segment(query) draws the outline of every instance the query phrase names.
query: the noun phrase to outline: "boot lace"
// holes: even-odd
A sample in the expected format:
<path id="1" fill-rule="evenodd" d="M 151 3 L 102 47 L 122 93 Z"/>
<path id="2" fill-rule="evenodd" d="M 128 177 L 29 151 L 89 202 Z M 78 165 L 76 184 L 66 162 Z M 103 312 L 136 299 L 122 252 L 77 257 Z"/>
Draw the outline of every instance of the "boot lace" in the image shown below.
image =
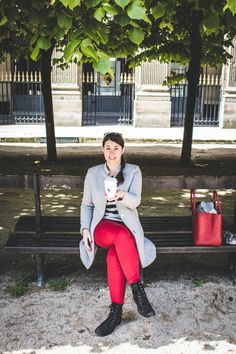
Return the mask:
<path id="1" fill-rule="evenodd" d="M 144 289 L 142 284 L 139 282 L 140 283 L 133 284 L 134 295 L 136 296 L 139 303 L 139 304 L 144 305 L 150 304 L 149 303 L 149 302 L 147 298 L 146 293 Z"/>
<path id="2" fill-rule="evenodd" d="M 112 304 L 108 307 L 110 307 L 110 312 L 107 318 L 103 323 L 103 325 L 109 325 L 113 326 L 117 321 L 120 318 L 121 314 L 121 306 L 114 304 Z"/>

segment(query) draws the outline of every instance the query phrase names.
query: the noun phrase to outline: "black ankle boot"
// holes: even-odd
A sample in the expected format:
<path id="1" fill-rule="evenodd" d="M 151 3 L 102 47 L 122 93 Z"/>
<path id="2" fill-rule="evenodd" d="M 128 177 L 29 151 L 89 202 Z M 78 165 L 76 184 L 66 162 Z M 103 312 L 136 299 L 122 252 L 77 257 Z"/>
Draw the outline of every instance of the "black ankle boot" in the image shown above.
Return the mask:
<path id="1" fill-rule="evenodd" d="M 122 305 L 120 304 L 112 303 L 110 306 L 110 312 L 106 320 L 101 323 L 95 330 L 95 333 L 99 336 L 104 336 L 108 335 L 114 331 L 115 327 L 121 323 L 122 311 Z"/>
<path id="2" fill-rule="evenodd" d="M 155 312 L 147 298 L 147 296 L 143 286 L 141 282 L 139 280 L 139 282 L 131 284 L 133 296 L 135 302 L 137 306 L 138 311 L 142 316 L 146 317 L 150 317 L 155 315 Z"/>

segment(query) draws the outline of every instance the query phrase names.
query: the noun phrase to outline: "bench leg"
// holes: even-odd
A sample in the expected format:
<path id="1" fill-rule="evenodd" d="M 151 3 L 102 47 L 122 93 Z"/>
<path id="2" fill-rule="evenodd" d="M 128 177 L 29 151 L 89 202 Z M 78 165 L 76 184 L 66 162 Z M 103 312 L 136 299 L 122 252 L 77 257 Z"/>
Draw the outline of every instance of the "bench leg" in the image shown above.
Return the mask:
<path id="1" fill-rule="evenodd" d="M 230 274 L 233 280 L 233 283 L 236 284 L 236 255 L 234 254 L 230 254 L 229 257 L 229 268 Z"/>
<path id="2" fill-rule="evenodd" d="M 38 254 L 36 255 L 37 269 L 37 283 L 38 287 L 43 287 L 45 282 L 44 275 L 44 261 L 45 257 L 44 254 Z"/>

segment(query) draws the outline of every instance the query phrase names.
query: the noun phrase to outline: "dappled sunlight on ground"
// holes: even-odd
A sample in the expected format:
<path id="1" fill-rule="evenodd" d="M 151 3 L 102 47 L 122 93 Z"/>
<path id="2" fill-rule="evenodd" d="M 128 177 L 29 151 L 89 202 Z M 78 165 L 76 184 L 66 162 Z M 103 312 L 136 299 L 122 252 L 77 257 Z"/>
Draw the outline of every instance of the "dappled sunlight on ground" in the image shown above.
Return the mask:
<path id="1" fill-rule="evenodd" d="M 218 195 L 225 196 L 223 195 L 231 194 L 235 192 L 233 189 L 229 189 L 231 190 L 225 190 L 217 191 Z"/>
<path id="2" fill-rule="evenodd" d="M 188 190 L 183 190 L 181 194 L 181 197 L 184 198 L 189 199 L 189 197 L 190 191 Z"/>
<path id="3" fill-rule="evenodd" d="M 79 209 L 81 201 L 81 195 L 78 190 L 68 189 L 64 190 L 58 189 L 52 190 L 52 188 L 48 194 L 47 190 L 43 190 L 41 198 L 41 205 L 43 214 L 47 215 L 47 213 L 58 215 L 72 214 L 79 215 Z"/>
<path id="4" fill-rule="evenodd" d="M 178 208 L 185 208 L 185 205 L 183 203 L 179 203 L 178 206 Z"/>
<path id="5" fill-rule="evenodd" d="M 190 215 L 189 204 L 190 206 L 190 191 L 185 189 L 183 190 L 163 190 L 155 191 L 154 194 L 143 192 L 141 204 L 138 209 L 140 215 L 148 215 L 152 216 L 159 215 Z M 34 215 L 34 197 L 31 190 L 13 189 L 1 189 L 0 194 L 0 244 L 6 239 L 6 237 L 13 228 L 16 221 L 20 216 L 27 215 Z M 82 198 L 82 190 L 76 189 L 60 189 L 57 188 L 49 190 L 45 188 L 42 192 L 41 199 L 42 215 L 69 215 L 74 216 L 79 215 L 80 211 L 80 206 Z M 221 201 L 224 214 L 233 215 L 233 211 L 235 194 L 234 190 L 222 190 L 217 192 Z M 210 200 L 212 197 L 212 191 L 206 189 L 201 191 L 196 189 L 196 199 Z"/>
<path id="6" fill-rule="evenodd" d="M 190 206 L 190 190 L 182 189 L 184 190 L 162 190 L 156 191 L 152 194 L 143 191 L 141 204 L 138 209 L 140 215 L 148 215 L 152 216 L 159 215 L 190 215 L 189 204 Z M 0 244 L 2 244 L 19 217 L 25 215 L 34 215 L 34 197 L 31 190 L 13 189 L 0 189 L 0 196 Z M 74 216 L 79 215 L 80 211 L 80 206 L 82 198 L 82 190 L 76 189 L 70 189 L 57 188 L 49 190 L 45 188 L 42 192 L 41 199 L 42 215 L 64 215 L 68 214 Z M 221 199 L 223 214 L 233 215 L 235 192 L 234 190 L 222 190 L 217 192 Z M 198 189 L 196 192 L 196 199 L 210 200 L 212 196 L 212 191 L 207 189 L 203 190 Z"/>
<path id="7" fill-rule="evenodd" d="M 160 190 L 156 192 L 151 195 L 151 193 L 143 193 L 141 205 L 139 207 L 139 211 L 140 215 L 148 215 L 152 216 L 159 215 L 190 215 L 190 191 L 185 189 L 183 190 Z M 235 195 L 236 197 L 235 190 L 228 190 L 218 191 L 222 205 L 223 210 L 225 214 L 233 215 L 234 201 Z M 199 200 L 204 199 L 202 200 L 209 201 L 212 197 L 212 190 L 204 189 L 197 189 L 196 192 L 196 199 Z"/>
<path id="8" fill-rule="evenodd" d="M 167 201 L 165 198 L 161 197 L 151 197 L 151 199 L 161 201 L 159 202 L 163 202 Z"/>

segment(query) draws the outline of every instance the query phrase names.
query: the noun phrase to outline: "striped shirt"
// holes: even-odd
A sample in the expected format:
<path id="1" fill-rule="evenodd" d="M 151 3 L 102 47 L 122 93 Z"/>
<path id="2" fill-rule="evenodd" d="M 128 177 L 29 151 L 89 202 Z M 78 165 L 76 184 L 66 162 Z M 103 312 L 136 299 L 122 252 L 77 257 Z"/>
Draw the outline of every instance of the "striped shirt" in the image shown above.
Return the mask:
<path id="1" fill-rule="evenodd" d="M 111 201 L 107 201 L 106 206 L 105 213 L 103 218 L 106 219 L 117 221 L 122 221 L 122 220 L 119 214 L 116 204 L 115 200 Z"/>

